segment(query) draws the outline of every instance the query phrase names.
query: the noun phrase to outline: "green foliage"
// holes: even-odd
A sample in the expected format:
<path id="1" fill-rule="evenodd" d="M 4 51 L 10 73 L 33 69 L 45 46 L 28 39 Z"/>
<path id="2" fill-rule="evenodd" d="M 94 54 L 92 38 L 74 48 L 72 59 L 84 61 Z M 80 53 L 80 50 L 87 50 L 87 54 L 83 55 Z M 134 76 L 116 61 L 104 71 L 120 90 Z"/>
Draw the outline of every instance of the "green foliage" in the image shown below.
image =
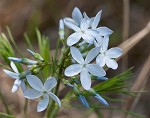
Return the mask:
<path id="1" fill-rule="evenodd" d="M 40 54 L 46 62 L 50 62 L 50 42 L 48 38 L 49 37 L 47 37 L 43 35 L 42 36 L 40 32 L 37 28 L 36 31 L 38 42 Z M 47 66 L 43 69 L 44 77 L 45 78 L 47 78 L 50 74 L 50 70 L 51 68 L 49 64 L 48 66 Z"/>
<path id="2" fill-rule="evenodd" d="M 2 34 L 1 32 L 0 37 L 0 45 L 1 43 L 0 48 L 0 56 L 2 60 L 3 58 L 3 61 L 7 62 L 9 65 L 10 60 L 9 62 L 8 57 L 13 56 L 15 56 L 13 49 L 9 41 L 3 32 Z"/>
<path id="3" fill-rule="evenodd" d="M 0 112 L 0 118 L 17 118 L 15 116 L 4 113 Z"/>
<path id="4" fill-rule="evenodd" d="M 129 86 L 127 81 L 125 81 L 131 79 L 132 73 L 131 71 L 132 69 L 133 68 L 129 69 L 122 73 L 114 77 L 109 79 L 110 80 L 104 81 L 102 82 L 93 87 L 96 92 L 99 93 L 110 93 L 108 94 L 113 93 L 118 93 L 118 94 L 120 93 L 127 94 L 125 90 L 122 89 L 125 88 L 128 86 Z"/>
<path id="5" fill-rule="evenodd" d="M 28 33 L 24 33 L 24 36 L 27 43 L 27 48 L 28 46 L 30 50 L 34 51 L 33 46 L 30 39 L 29 38 L 27 34 Z"/>
<path id="6" fill-rule="evenodd" d="M 18 52 L 21 57 L 22 55 L 22 53 L 16 43 L 13 37 L 9 27 L 7 26 L 6 28 L 10 39 L 13 45 Z"/>
<path id="7" fill-rule="evenodd" d="M 1 33 L 0 36 L 0 45 L 1 43 L 0 48 L 0 59 L 1 59 L 5 62 L 6 62 L 8 66 L 10 62 L 11 61 L 7 58 L 10 57 L 15 57 L 14 50 L 14 49 L 11 44 L 12 42 L 13 44 L 18 51 L 19 49 L 12 36 L 9 28 L 7 26 L 7 30 L 11 40 L 10 42 L 4 33 Z M 21 68 L 20 64 L 17 64 L 18 70 L 21 71 L 22 71 L 22 66 Z M 9 69 L 8 67 L 2 64 L 0 64 L 0 66 L 4 66 L 2 67 Z"/>

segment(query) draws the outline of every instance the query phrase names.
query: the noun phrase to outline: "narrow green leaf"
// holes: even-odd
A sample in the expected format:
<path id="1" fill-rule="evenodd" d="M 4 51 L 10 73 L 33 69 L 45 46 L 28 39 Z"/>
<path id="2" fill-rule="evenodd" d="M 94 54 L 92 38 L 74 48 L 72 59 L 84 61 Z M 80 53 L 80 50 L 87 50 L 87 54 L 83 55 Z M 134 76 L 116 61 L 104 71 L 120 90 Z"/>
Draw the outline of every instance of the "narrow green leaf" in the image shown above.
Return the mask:
<path id="1" fill-rule="evenodd" d="M 19 53 L 20 56 L 23 56 L 21 52 L 14 39 L 12 35 L 9 27 L 7 25 L 6 27 L 7 31 L 11 41 L 16 49 Z"/>
<path id="2" fill-rule="evenodd" d="M 17 118 L 15 116 L 4 113 L 0 112 L 0 118 Z"/>
<path id="3" fill-rule="evenodd" d="M 32 51 L 34 51 L 31 41 L 28 36 L 27 33 L 24 33 L 25 41 L 26 39 L 27 44 Z"/>

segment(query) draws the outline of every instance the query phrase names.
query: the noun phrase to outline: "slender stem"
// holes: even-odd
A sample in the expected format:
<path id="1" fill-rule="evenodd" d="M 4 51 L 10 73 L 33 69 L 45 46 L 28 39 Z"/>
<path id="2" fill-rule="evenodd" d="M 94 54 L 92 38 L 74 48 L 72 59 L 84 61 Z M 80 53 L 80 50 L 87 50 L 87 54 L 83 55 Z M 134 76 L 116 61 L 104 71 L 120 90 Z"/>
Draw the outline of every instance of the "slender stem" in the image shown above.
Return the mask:
<path id="1" fill-rule="evenodd" d="M 60 61 L 59 65 L 61 65 L 58 71 L 58 76 L 57 77 L 59 78 L 61 75 L 63 70 L 65 59 L 69 52 L 69 48 L 67 48 L 64 52 L 64 53 Z M 61 80 L 62 79 L 58 79 L 57 86 L 56 85 L 55 93 L 57 96 L 58 93 Z"/>
<path id="2" fill-rule="evenodd" d="M 60 85 L 61 79 L 60 79 L 63 69 L 65 61 L 65 59 L 67 56 L 69 52 L 69 48 L 65 48 L 67 49 L 64 48 L 64 53 L 63 52 L 60 60 L 60 61 L 58 65 L 60 65 L 58 72 L 57 78 L 58 78 L 57 84 L 56 88 L 54 92 L 57 96 L 58 94 L 58 93 Z M 48 109 L 46 114 L 47 118 L 53 118 L 53 115 L 54 117 L 59 109 L 57 107 L 57 110 L 54 102 L 55 101 L 51 101 L 51 103 Z"/>
<path id="3" fill-rule="evenodd" d="M 59 38 L 57 41 L 56 48 L 54 56 L 54 60 L 56 64 L 56 62 L 58 53 L 59 46 L 61 41 L 60 40 Z"/>
<path id="4" fill-rule="evenodd" d="M 25 99 L 24 110 L 24 118 L 27 118 L 27 114 L 28 106 L 28 99 Z"/>
<path id="5" fill-rule="evenodd" d="M 129 18 L 130 14 L 130 0 L 123 0 L 123 41 L 124 41 L 128 38 L 129 34 L 129 20 L 130 16 Z M 122 70 L 125 70 L 127 68 L 128 64 L 128 55 L 126 54 L 122 60 Z"/>

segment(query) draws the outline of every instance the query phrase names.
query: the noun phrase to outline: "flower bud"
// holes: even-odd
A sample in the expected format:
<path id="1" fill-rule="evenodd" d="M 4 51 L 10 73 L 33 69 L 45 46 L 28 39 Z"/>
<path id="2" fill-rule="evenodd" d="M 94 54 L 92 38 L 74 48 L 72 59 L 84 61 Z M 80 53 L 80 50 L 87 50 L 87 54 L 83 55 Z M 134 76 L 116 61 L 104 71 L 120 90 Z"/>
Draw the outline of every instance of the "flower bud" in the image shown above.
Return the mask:
<path id="1" fill-rule="evenodd" d="M 45 61 L 44 60 L 39 53 L 36 53 L 28 49 L 26 50 L 30 53 L 31 53 L 34 58 L 41 61 Z"/>
<path id="2" fill-rule="evenodd" d="M 22 59 L 21 58 L 9 57 L 8 58 L 9 60 L 15 62 L 21 63 L 22 61 Z"/>
<path id="3" fill-rule="evenodd" d="M 34 61 L 27 58 L 18 58 L 12 57 L 8 57 L 8 59 L 14 62 L 23 63 L 21 64 L 29 65 L 33 65 L 39 63 L 36 61 Z"/>
<path id="4" fill-rule="evenodd" d="M 97 93 L 94 97 L 98 99 L 98 101 L 102 103 L 103 105 L 108 106 L 108 104 L 104 98 L 103 98 L 98 94 Z"/>
<path id="5" fill-rule="evenodd" d="M 89 91 L 91 95 L 95 97 L 97 99 L 99 99 L 97 100 L 103 104 L 103 105 L 108 106 L 108 104 L 105 99 L 101 97 L 98 93 L 96 93 L 94 89 L 91 88 Z"/>
<path id="6" fill-rule="evenodd" d="M 36 74 L 40 72 L 41 70 L 41 68 L 35 68 L 33 71 L 34 74 Z"/>
<path id="7" fill-rule="evenodd" d="M 65 32 L 64 31 L 64 23 L 62 19 L 60 19 L 59 24 L 59 33 L 60 39 L 64 39 Z"/>
<path id="8" fill-rule="evenodd" d="M 89 108 L 89 105 L 86 99 L 83 95 L 79 95 L 78 98 L 83 105 L 87 108 Z"/>
<path id="9" fill-rule="evenodd" d="M 71 87 L 73 87 L 73 85 L 69 83 L 69 81 L 64 79 L 62 80 L 64 84 L 65 85 Z"/>
<path id="10" fill-rule="evenodd" d="M 80 89 L 79 91 L 77 84 L 76 86 L 76 83 L 73 87 L 74 92 L 76 96 L 82 95 L 81 94 Z"/>
<path id="11" fill-rule="evenodd" d="M 97 77 L 97 80 L 108 80 L 108 78 L 106 77 Z"/>

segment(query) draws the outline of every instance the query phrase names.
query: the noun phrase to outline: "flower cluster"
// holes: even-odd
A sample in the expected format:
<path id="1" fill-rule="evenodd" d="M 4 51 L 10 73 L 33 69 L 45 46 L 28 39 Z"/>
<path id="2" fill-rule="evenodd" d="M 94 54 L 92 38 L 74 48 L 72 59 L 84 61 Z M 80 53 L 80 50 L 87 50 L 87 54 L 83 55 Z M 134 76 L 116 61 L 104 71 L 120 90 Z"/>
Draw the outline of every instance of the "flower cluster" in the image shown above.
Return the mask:
<path id="1" fill-rule="evenodd" d="M 70 52 L 73 59 L 74 60 L 72 65 L 68 66 L 65 70 L 64 74 L 69 77 L 73 77 L 79 74 L 81 76 L 79 76 L 81 83 L 84 89 L 90 91 L 92 82 L 91 81 L 91 76 L 95 76 L 99 78 L 100 79 L 101 77 L 103 81 L 108 79 L 103 76 L 107 75 L 103 68 L 106 63 L 107 67 L 114 69 L 117 69 L 118 65 L 114 58 L 118 58 L 122 54 L 122 50 L 121 49 L 117 47 L 109 49 L 108 50 L 109 37 L 113 32 L 113 31 L 106 27 L 98 27 L 98 26 L 101 16 L 102 11 L 98 12 L 95 17 L 89 18 L 85 12 L 82 14 L 80 10 L 77 8 L 75 8 L 72 13 L 72 18 L 65 18 L 64 21 L 65 25 L 69 28 L 75 31 L 74 32 L 74 33 L 70 35 L 67 39 L 67 44 L 70 48 Z M 95 93 L 96 98 L 99 98 L 101 102 L 105 104 L 106 105 L 108 105 L 104 99 L 99 95 Z M 85 53 L 81 53 L 84 49 L 88 50 L 88 47 L 92 47 L 92 48 L 89 52 Z M 95 60 L 93 59 L 96 59 L 96 63 L 91 63 Z M 80 95 L 80 99 L 84 97 Z M 86 103 L 85 106 L 87 106 Z"/>
<path id="2" fill-rule="evenodd" d="M 89 108 L 90 106 L 83 91 L 85 91 L 91 96 L 95 97 L 100 102 L 104 105 L 109 106 L 106 100 L 92 88 L 92 80 L 107 80 L 106 73 L 104 69 L 107 65 L 108 68 L 117 69 L 118 65 L 114 59 L 122 55 L 122 51 L 120 48 L 116 47 L 108 49 L 109 40 L 109 36 L 114 32 L 106 27 L 98 27 L 99 22 L 100 22 L 102 10 L 98 12 L 95 17 L 90 18 L 84 11 L 83 15 L 78 8 L 74 8 L 72 14 L 72 18 L 65 18 L 60 20 L 59 32 L 60 40 L 63 44 L 62 55 L 61 59 L 57 60 L 56 54 L 48 63 L 40 54 L 27 49 L 29 53 L 33 56 L 35 60 L 31 60 L 27 58 L 7 57 L 10 61 L 10 66 L 13 70 L 3 70 L 11 78 L 15 79 L 14 84 L 12 88 L 12 92 L 16 92 L 19 88 L 21 86 L 23 93 L 26 98 L 31 99 L 41 98 L 42 100 L 38 103 L 37 107 L 37 111 L 40 112 L 46 109 L 48 105 L 51 97 L 57 104 L 61 107 L 60 99 L 56 96 L 58 93 L 60 82 L 63 82 L 64 85 L 71 87 L 76 97 L 80 100 L 83 105 Z M 52 75 L 47 79 L 43 85 L 41 80 L 35 75 L 40 73 L 41 70 L 44 71 L 44 68 L 48 65 L 52 66 L 53 70 Z M 74 32 L 65 40 L 65 32 L 64 25 L 73 30 Z M 26 71 L 19 72 L 17 67 L 15 63 L 25 64 L 27 67 Z M 27 83 L 30 87 L 26 88 Z M 55 86 L 57 86 L 55 90 Z M 57 48 L 56 51 L 57 53 Z"/>

